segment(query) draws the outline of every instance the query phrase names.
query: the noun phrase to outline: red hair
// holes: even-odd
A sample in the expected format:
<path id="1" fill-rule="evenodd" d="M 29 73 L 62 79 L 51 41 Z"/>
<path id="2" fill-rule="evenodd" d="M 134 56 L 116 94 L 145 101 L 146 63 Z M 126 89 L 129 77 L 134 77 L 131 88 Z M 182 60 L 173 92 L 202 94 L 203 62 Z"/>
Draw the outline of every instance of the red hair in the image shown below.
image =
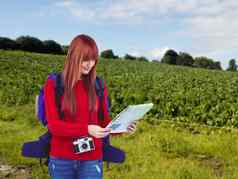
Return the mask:
<path id="1" fill-rule="evenodd" d="M 73 90 L 75 85 L 78 80 L 82 79 L 86 88 L 88 92 L 89 100 L 89 110 L 93 112 L 96 108 L 96 94 L 95 89 L 96 69 L 96 65 L 98 61 L 98 48 L 95 41 L 90 37 L 86 35 L 82 34 L 77 36 L 71 41 L 67 54 L 64 66 L 63 74 L 64 90 L 65 92 L 63 104 L 62 106 L 63 110 L 67 108 L 69 109 L 70 113 L 74 116 L 76 112 L 77 106 L 77 102 L 75 97 L 74 90 Z M 83 75 L 81 71 L 81 67 L 82 61 L 86 61 L 89 60 L 95 60 L 95 64 L 87 75 Z"/>

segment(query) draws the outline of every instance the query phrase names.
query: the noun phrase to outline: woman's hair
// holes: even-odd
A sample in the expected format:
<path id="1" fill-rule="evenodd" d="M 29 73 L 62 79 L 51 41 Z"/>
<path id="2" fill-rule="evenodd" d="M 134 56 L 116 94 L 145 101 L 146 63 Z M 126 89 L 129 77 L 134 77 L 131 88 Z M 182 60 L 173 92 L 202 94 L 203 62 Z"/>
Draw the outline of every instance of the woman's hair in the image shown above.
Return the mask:
<path id="1" fill-rule="evenodd" d="M 73 117 L 76 113 L 77 108 L 77 104 L 76 97 L 74 91 L 74 87 L 77 82 L 80 78 L 82 79 L 87 91 L 88 91 L 89 101 L 89 109 L 90 111 L 94 111 L 96 107 L 95 108 L 96 96 L 95 88 L 96 70 L 96 65 L 98 61 L 98 48 L 95 41 L 90 37 L 86 35 L 82 34 L 77 36 L 71 41 L 65 61 L 63 72 L 63 76 L 64 88 L 65 93 L 62 106 L 62 110 L 68 108 Z M 84 76 L 81 72 L 81 65 L 83 61 L 87 61 L 88 60 L 95 60 L 95 64 L 88 74 Z"/>

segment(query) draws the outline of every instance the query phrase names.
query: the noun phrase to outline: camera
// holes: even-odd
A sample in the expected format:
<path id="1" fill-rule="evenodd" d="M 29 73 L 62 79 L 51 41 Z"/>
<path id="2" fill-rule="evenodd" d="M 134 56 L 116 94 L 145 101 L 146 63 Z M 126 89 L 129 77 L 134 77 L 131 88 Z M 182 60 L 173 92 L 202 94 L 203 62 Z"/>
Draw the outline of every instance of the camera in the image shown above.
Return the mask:
<path id="1" fill-rule="evenodd" d="M 74 153 L 77 154 L 87 152 L 94 150 L 95 150 L 95 147 L 94 142 L 92 137 L 80 137 L 82 138 L 78 138 L 74 139 L 73 144 Z"/>

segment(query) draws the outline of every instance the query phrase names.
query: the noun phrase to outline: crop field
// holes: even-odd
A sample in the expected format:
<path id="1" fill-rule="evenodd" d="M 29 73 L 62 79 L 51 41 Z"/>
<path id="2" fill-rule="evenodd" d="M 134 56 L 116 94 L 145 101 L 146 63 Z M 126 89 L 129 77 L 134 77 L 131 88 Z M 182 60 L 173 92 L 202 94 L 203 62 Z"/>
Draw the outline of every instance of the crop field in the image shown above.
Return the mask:
<path id="1" fill-rule="evenodd" d="M 97 68 L 97 74 L 105 79 L 111 101 L 111 114 L 112 118 L 129 104 L 136 104 L 154 102 L 154 107 L 138 124 L 136 133 L 132 135 L 125 135 L 112 137 L 112 144 L 126 151 L 127 157 L 123 164 L 111 164 L 108 169 L 104 164 L 104 179 L 212 179 L 238 179 L 238 77 L 238 73 L 212 70 L 173 66 L 154 62 L 146 62 L 130 60 L 100 59 Z M 0 51 L 0 170 L 0 178 L 26 178 L 43 179 L 48 178 L 47 167 L 40 167 L 38 160 L 21 157 L 21 147 L 24 142 L 35 139 L 47 129 L 40 125 L 35 116 L 35 98 L 50 72 L 60 72 L 63 68 L 65 56 L 33 53 L 18 51 Z"/>

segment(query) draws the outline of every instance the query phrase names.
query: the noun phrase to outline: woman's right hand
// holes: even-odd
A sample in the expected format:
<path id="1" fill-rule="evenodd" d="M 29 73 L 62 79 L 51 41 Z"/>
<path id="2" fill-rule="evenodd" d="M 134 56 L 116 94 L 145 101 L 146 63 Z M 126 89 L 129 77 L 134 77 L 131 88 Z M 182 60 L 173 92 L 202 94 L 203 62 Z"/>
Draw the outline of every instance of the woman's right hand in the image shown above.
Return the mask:
<path id="1" fill-rule="evenodd" d="M 88 125 L 88 131 L 90 135 L 95 137 L 98 138 L 103 138 L 110 134 L 111 129 L 107 128 L 103 128 L 98 125 Z"/>

